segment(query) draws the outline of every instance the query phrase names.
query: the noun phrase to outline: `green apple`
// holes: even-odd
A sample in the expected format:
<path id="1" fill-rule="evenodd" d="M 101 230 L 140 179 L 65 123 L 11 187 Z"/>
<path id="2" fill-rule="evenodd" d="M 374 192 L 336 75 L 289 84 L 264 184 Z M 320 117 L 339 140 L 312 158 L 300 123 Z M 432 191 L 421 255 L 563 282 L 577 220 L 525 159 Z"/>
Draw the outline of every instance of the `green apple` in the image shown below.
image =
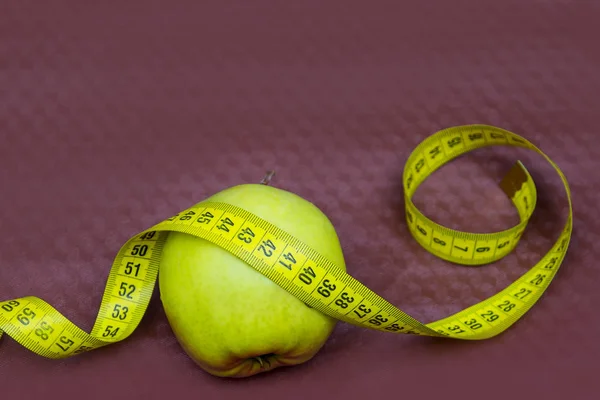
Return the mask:
<path id="1" fill-rule="evenodd" d="M 337 320 L 310 307 L 231 253 L 203 239 L 177 232 L 171 232 L 163 249 L 159 275 L 159 287 L 161 299 L 169 323 L 178 342 L 194 362 L 210 374 L 221 377 L 247 377 L 279 367 L 297 365 L 312 359 L 322 347 L 334 329 Z M 242 208 L 272 223 L 305 243 L 345 271 L 346 267 L 339 240 L 332 224 L 325 214 L 312 203 L 289 191 L 262 184 L 243 184 L 226 189 L 211 196 L 206 200 L 228 203 Z"/>

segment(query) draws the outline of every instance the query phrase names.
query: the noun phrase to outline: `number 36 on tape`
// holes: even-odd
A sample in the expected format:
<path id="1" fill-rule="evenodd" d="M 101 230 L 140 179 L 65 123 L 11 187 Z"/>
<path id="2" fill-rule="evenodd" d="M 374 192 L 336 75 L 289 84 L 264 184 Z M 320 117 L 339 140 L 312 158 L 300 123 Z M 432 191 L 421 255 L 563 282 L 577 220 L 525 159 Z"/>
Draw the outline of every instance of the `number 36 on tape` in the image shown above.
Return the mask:
<path id="1" fill-rule="evenodd" d="M 312 307 L 342 321 L 379 331 L 472 340 L 487 339 L 504 331 L 528 311 L 545 291 L 560 267 L 569 244 L 572 230 L 572 212 L 571 195 L 566 178 L 556 164 L 538 148 L 521 136 L 499 128 L 485 125 L 468 125 L 448 128 L 431 135 L 418 145 L 408 158 L 403 174 L 407 226 L 414 239 L 427 251 L 447 261 L 467 265 L 482 265 L 501 259 L 514 249 L 526 227 L 537 201 L 536 187 L 529 173 L 518 161 L 501 182 L 500 186 L 518 210 L 520 221 L 516 226 L 501 232 L 477 234 L 452 230 L 435 223 L 420 212 L 411 200 L 418 186 L 433 172 L 460 155 L 485 146 L 515 146 L 535 151 L 551 164 L 564 184 L 569 207 L 565 225 L 555 244 L 535 265 L 509 286 L 492 296 L 449 317 L 425 324 L 418 321 L 384 299 L 300 241 L 271 223 L 243 209 L 224 203 L 202 202 L 163 221 L 133 237 L 122 246 L 113 262 L 93 329 L 88 333 L 79 328 L 52 306 L 38 297 L 30 296 L 0 301 L 0 336 L 3 331 L 26 348 L 47 358 L 63 358 L 98 348 L 124 339 L 131 335 L 143 317 L 151 296 L 159 270 L 161 250 L 170 231 L 182 232 L 208 240 L 244 260 L 251 266 Z M 230 235 L 218 229 L 220 220 L 227 221 Z M 271 248 L 267 255 L 258 251 L 261 241 Z M 275 266 L 279 260 L 289 267 L 283 271 Z"/>

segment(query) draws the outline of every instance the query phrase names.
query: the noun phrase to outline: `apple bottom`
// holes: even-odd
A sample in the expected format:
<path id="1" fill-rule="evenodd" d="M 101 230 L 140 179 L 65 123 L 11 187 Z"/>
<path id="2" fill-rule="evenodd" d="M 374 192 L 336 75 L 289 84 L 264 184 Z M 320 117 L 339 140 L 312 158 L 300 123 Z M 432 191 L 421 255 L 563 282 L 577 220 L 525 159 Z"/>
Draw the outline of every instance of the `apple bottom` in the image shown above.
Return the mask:
<path id="1" fill-rule="evenodd" d="M 281 367 L 289 367 L 302 364 L 311 360 L 319 351 L 320 347 L 311 353 L 299 355 L 295 357 L 285 356 L 272 353 L 250 356 L 247 358 L 235 359 L 233 358 L 218 368 L 210 365 L 202 361 L 202 357 L 195 353 L 192 346 L 188 346 L 184 340 L 177 335 L 175 335 L 180 345 L 189 358 L 198 366 L 211 375 L 224 378 L 242 378 L 249 377 Z"/>

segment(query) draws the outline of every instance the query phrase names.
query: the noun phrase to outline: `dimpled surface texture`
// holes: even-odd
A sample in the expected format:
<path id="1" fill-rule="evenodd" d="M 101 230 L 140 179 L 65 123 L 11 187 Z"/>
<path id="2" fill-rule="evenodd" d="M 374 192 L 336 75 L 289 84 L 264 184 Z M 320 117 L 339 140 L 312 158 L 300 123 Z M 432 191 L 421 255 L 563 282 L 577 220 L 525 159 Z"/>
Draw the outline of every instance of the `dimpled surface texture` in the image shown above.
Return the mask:
<path id="1" fill-rule="evenodd" d="M 600 298 L 598 183 L 600 91 L 599 1 L 465 0 L 246 2 L 68 1 L 39 2 L 24 0 L 0 4 L 0 300 L 34 294 L 48 301 L 86 331 L 91 330 L 113 257 L 129 237 L 225 188 L 262 179 L 267 169 L 277 170 L 272 184 L 307 198 L 327 214 L 339 235 L 349 273 L 423 323 L 447 316 L 504 288 L 537 261 L 557 237 L 565 218 L 565 196 L 557 175 L 535 153 L 492 147 L 465 156 L 434 174 L 418 191 L 413 201 L 430 217 L 453 228 L 475 231 L 500 230 L 516 223 L 516 213 L 496 184 L 517 158 L 525 162 L 538 186 L 539 203 L 520 246 L 502 261 L 479 269 L 449 264 L 425 252 L 410 236 L 405 226 L 401 178 L 405 160 L 415 146 L 431 134 L 446 127 L 480 122 L 509 129 L 530 139 L 556 161 L 569 179 L 574 199 L 574 231 L 571 246 L 559 274 L 540 302 L 512 328 L 492 340 L 470 342 L 392 335 L 340 323 L 318 356 L 304 365 L 234 382 L 209 376 L 194 365 L 174 339 L 156 292 L 139 329 L 126 341 L 61 361 L 44 359 L 23 348 L 6 335 L 0 342 L 0 397 L 10 399 L 136 399 L 140 398 L 273 399 L 427 398 L 446 399 L 590 399 L 598 397 L 597 361 L 600 355 L 598 313 Z"/>

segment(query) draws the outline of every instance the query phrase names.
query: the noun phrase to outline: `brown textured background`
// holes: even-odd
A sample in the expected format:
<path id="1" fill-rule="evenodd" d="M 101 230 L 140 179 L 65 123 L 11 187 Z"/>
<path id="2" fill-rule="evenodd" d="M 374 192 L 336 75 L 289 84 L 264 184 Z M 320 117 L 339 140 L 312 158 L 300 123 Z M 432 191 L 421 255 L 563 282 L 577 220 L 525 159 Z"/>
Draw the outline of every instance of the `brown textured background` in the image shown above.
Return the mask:
<path id="1" fill-rule="evenodd" d="M 430 217 L 455 228 L 480 231 L 504 229 L 516 222 L 516 214 L 496 184 L 517 158 L 523 160 L 537 182 L 540 200 L 529 229 L 515 252 L 494 265 L 475 269 L 448 264 L 424 252 L 406 231 L 400 178 L 406 157 L 421 140 L 444 127 L 475 123 L 496 125 L 523 135 L 547 152 L 567 174 L 574 196 L 574 236 L 562 269 L 544 297 L 518 324 L 497 338 L 476 343 L 386 334 L 341 324 L 318 356 L 307 364 L 239 381 L 215 379 L 194 366 L 175 342 L 156 294 L 139 329 L 127 341 L 60 362 L 35 356 L 6 336 L 0 343 L 0 397 L 9 399 L 72 398 L 109 399 L 170 398 L 374 398 L 501 399 L 546 398 L 592 399 L 598 397 L 599 293 L 597 187 L 600 45 L 598 1 L 393 0 L 385 1 L 216 2 L 4 1 L 0 11 L 0 300 L 34 294 L 47 300 L 84 329 L 91 330 L 111 261 L 119 248 L 130 236 L 228 186 L 260 180 L 267 169 L 277 169 L 273 185 L 295 192 L 318 205 L 331 218 L 340 236 L 350 273 L 408 313 L 426 322 L 451 314 L 502 289 L 540 258 L 557 236 L 565 218 L 565 197 L 556 174 L 537 156 L 518 150 L 486 149 L 462 158 L 430 177 L 414 199 Z"/>

